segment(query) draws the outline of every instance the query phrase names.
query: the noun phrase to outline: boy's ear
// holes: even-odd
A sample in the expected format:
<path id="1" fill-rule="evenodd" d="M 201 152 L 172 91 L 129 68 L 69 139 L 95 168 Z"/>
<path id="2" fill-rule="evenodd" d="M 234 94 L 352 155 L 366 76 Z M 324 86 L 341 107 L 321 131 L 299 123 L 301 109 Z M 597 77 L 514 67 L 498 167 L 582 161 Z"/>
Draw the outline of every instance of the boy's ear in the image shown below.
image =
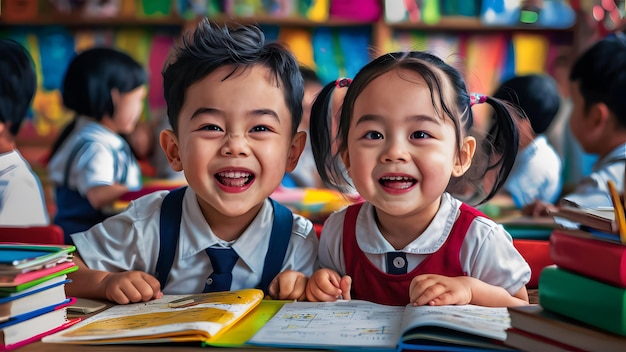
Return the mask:
<path id="1" fill-rule="evenodd" d="M 306 132 L 300 131 L 295 134 L 295 135 L 292 139 L 289 150 L 286 167 L 286 172 L 292 172 L 296 167 L 301 154 L 303 152 L 306 142 Z"/>
<path id="2" fill-rule="evenodd" d="M 463 175 L 470 167 L 472 162 L 473 156 L 476 150 L 476 139 L 471 136 L 465 137 L 460 149 L 460 153 L 455 159 L 455 163 L 452 170 L 452 177 L 459 177 Z"/>
<path id="3" fill-rule="evenodd" d="M 595 128 L 600 127 L 604 128 L 609 120 L 610 115 L 611 113 L 607 105 L 603 103 L 596 103 L 591 106 L 588 116 L 589 120 L 591 123 L 591 128 Z"/>
<path id="4" fill-rule="evenodd" d="M 177 138 L 172 130 L 168 129 L 164 129 L 159 135 L 159 139 L 161 147 L 165 153 L 166 156 L 171 167 L 174 171 L 182 171 L 183 169 L 181 160 L 179 154 L 179 148 Z"/>

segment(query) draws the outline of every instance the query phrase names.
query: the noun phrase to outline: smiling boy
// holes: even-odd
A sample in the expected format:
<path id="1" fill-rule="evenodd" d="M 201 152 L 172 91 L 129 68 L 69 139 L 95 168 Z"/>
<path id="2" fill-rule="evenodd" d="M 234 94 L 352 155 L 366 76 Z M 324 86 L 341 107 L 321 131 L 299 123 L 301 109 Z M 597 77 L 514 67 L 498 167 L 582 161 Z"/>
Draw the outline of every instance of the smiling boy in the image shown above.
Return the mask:
<path id="1" fill-rule="evenodd" d="M 273 298 L 286 299 L 303 298 L 306 281 L 317 265 L 317 239 L 311 222 L 267 198 L 279 185 L 284 173 L 293 170 L 304 147 L 306 134 L 296 131 L 302 115 L 303 84 L 297 63 L 291 53 L 278 44 L 266 43 L 262 32 L 255 25 L 232 28 L 216 26 L 204 19 L 192 35 L 184 37 L 163 71 L 165 96 L 172 130 L 163 130 L 159 141 L 173 170 L 183 171 L 189 186 L 172 192 L 156 192 L 132 202 L 127 210 L 84 232 L 71 236 L 79 251 L 76 260 L 81 269 L 72 275 L 73 283 L 68 285 L 68 295 L 108 299 L 122 304 L 159 298 L 162 294 L 190 293 L 260 287 Z M 230 279 L 223 282 L 211 253 L 234 253 L 234 268 L 225 274 Z"/>

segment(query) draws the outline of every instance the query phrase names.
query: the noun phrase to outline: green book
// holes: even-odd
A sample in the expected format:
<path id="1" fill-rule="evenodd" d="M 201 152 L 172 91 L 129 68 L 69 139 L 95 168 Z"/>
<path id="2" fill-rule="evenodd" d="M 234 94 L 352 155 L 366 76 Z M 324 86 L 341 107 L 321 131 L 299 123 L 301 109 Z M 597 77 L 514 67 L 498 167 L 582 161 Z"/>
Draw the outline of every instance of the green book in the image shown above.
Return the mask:
<path id="1" fill-rule="evenodd" d="M 554 266 L 543 268 L 539 280 L 539 304 L 545 309 L 620 335 L 626 336 L 626 289 L 604 283 Z"/>

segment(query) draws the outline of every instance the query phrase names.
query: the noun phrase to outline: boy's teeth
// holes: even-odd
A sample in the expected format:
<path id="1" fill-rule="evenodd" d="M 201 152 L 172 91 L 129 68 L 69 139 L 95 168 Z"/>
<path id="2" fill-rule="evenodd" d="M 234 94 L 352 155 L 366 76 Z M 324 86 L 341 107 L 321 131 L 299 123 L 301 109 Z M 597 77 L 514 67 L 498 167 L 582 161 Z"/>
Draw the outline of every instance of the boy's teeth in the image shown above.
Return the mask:
<path id="1" fill-rule="evenodd" d="M 217 174 L 221 177 L 230 178 L 246 178 L 250 176 L 250 174 L 245 172 L 235 171 L 230 171 L 228 172 L 221 172 Z"/>

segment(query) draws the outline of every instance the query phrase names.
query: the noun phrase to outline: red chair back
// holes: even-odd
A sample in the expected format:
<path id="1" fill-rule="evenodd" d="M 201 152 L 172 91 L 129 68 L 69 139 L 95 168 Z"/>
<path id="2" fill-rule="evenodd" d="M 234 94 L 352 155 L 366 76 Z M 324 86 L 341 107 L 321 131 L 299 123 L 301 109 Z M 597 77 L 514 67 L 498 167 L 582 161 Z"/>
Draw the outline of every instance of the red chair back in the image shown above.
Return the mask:
<path id="1" fill-rule="evenodd" d="M 513 244 L 529 265 L 531 269 L 531 278 L 526 287 L 529 289 L 533 289 L 538 288 L 539 275 L 544 267 L 554 264 L 553 260 L 550 258 L 549 247 L 549 240 L 518 239 L 513 239 Z"/>
<path id="2" fill-rule="evenodd" d="M 0 242 L 14 242 L 36 244 L 64 244 L 64 233 L 61 227 L 54 224 L 46 226 L 28 226 L 24 227 L 0 226 Z"/>

